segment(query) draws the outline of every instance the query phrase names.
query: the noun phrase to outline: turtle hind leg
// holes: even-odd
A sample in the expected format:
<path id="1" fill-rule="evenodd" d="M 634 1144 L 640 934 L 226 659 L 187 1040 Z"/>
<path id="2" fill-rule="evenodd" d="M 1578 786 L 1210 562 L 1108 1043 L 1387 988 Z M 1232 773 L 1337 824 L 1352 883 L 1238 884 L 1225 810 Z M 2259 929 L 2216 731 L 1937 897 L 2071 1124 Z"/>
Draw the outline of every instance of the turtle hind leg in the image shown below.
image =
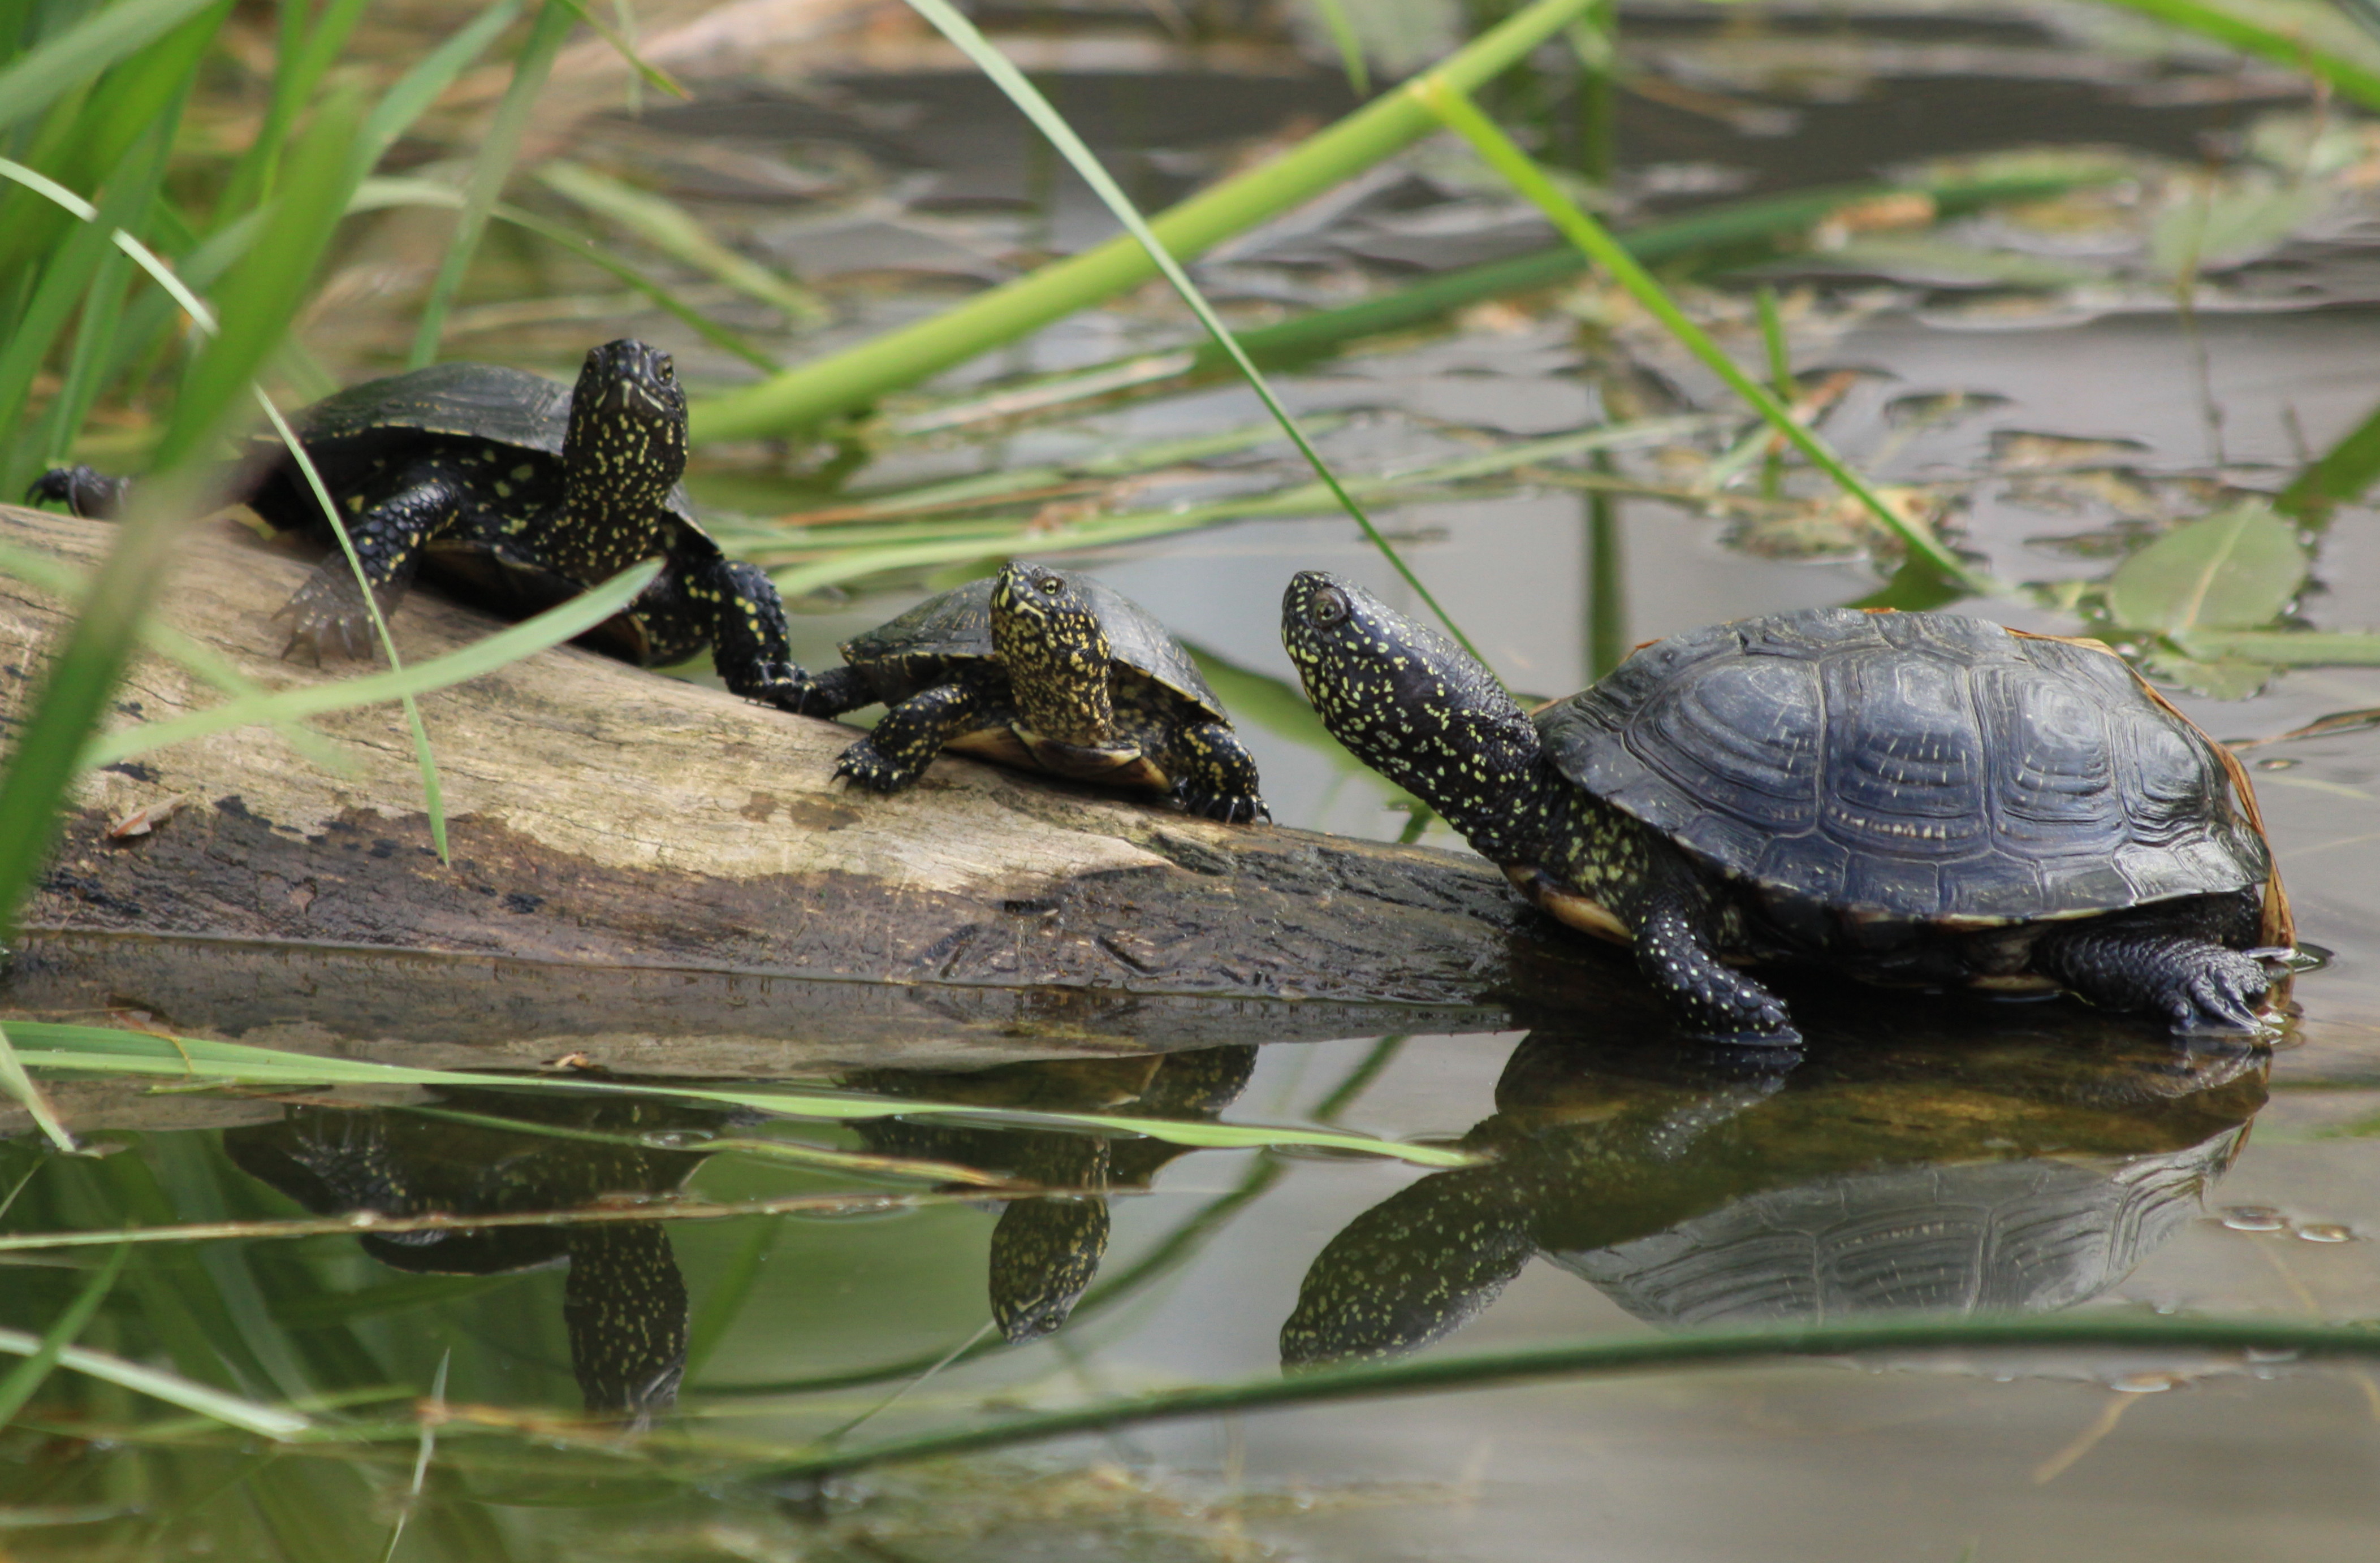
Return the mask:
<path id="1" fill-rule="evenodd" d="M 1186 811 L 1228 823 L 1268 821 L 1271 818 L 1258 793 L 1258 780 L 1255 760 L 1232 729 L 1221 722 L 1208 722 L 1188 728 L 1172 738 L 1166 768 L 1175 778 L 1172 791 L 1175 801 Z"/>
<path id="2" fill-rule="evenodd" d="M 65 503 L 71 515 L 88 518 L 113 518 L 118 515 L 133 481 L 128 478 L 108 478 L 85 464 L 48 469 L 33 480 L 25 495 L 26 503 L 36 504 L 46 501 Z"/>
<path id="3" fill-rule="evenodd" d="M 2270 980 L 2258 960 L 2220 941 L 2200 917 L 2183 916 L 2170 919 L 2097 921 L 2052 929 L 2034 942 L 2032 967 L 2096 1006 L 2119 1012 L 2165 1015 L 2176 1031 L 2252 1033 L 2261 1029 L 2255 1009 L 2270 988 Z"/>
<path id="4" fill-rule="evenodd" d="M 847 748 L 837 763 L 834 773 L 858 785 L 888 794 L 914 784 L 947 741 L 981 724 L 990 707 L 982 691 L 968 684 L 953 683 L 930 687 L 893 705 L 868 735 Z"/>
<path id="5" fill-rule="evenodd" d="M 1802 1041 L 1782 1002 L 1758 983 L 1720 962 L 1706 930 L 1706 908 L 1682 891 L 1657 893 L 1635 921 L 1632 941 L 1640 970 L 1694 1031 L 1715 1041 L 1750 1046 L 1793 1047 Z"/>

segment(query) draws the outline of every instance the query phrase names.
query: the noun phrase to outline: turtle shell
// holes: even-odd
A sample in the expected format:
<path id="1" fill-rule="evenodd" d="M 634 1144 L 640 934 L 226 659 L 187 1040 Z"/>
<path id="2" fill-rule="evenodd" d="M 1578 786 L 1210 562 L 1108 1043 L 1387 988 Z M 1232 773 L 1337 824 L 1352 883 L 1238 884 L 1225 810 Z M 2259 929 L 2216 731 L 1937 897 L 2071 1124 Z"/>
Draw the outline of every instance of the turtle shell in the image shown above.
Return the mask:
<path id="1" fill-rule="evenodd" d="M 993 579 L 986 576 L 933 598 L 880 626 L 844 642 L 840 648 L 845 662 L 870 670 L 888 701 L 896 701 L 942 680 L 953 662 L 996 660 L 990 617 Z M 1112 663 L 1138 673 L 1212 720 L 1228 721 L 1223 706 L 1183 646 L 1163 624 L 1143 608 L 1093 578 L 1076 576 L 1088 594 L 1111 647 Z"/>
<path id="2" fill-rule="evenodd" d="M 573 386 L 506 366 L 454 361 L 359 383 L 313 404 L 298 414 L 294 427 L 334 494 L 373 462 L 434 440 L 471 441 L 551 457 L 558 464 L 564 452 Z M 266 519 L 285 529 L 310 523 L 315 510 L 292 483 L 283 503 L 272 487 L 260 491 L 255 503 Z M 289 477 L 285 449 L 275 437 L 258 440 L 256 458 L 266 471 Z M 680 525 L 703 537 L 682 482 L 672 490 L 668 512 Z"/>
<path id="3" fill-rule="evenodd" d="M 2269 852 L 2232 799 L 2210 741 L 2154 698 L 2114 654 L 1956 615 L 1816 609 L 1698 629 L 1645 648 L 1596 686 L 1549 709 L 1536 719 L 1548 755 L 1570 780 L 1664 834 L 1708 871 L 1750 883 L 1784 923 L 1820 910 L 1864 921 L 1972 927 L 2091 915 L 2173 898 L 2244 891 L 2269 878 Z"/>

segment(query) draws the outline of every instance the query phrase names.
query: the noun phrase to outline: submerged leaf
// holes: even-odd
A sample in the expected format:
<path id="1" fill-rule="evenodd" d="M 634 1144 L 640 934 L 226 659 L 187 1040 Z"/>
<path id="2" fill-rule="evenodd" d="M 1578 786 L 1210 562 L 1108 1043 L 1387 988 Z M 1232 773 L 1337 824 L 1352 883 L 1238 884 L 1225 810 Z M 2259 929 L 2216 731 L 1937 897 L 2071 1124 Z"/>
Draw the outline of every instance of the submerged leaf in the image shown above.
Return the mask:
<path id="1" fill-rule="evenodd" d="M 2308 563 L 2295 529 L 2261 501 L 2244 503 L 2181 526 L 2124 561 L 2108 579 L 2106 597 L 2108 612 L 2120 627 L 2180 636 L 2199 631 L 2242 629 L 2268 623 L 2285 608 L 2303 583 Z M 2203 654 L 2208 658 L 2225 655 L 2219 650 Z"/>

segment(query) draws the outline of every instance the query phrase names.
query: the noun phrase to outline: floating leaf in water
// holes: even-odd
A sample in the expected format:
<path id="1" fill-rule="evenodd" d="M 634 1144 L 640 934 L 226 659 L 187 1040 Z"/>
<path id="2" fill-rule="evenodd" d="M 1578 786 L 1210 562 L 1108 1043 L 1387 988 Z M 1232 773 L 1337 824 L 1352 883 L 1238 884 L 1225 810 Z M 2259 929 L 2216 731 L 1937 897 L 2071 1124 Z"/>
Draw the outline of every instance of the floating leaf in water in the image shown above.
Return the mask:
<path id="1" fill-rule="evenodd" d="M 2335 632 L 2235 631 L 2176 636 L 2175 643 L 2192 657 L 2205 660 L 2234 658 L 2286 666 L 2353 665 L 2380 667 L 2380 632 L 2356 631 Z"/>
<path id="2" fill-rule="evenodd" d="M 2120 627 L 2181 636 L 2194 632 L 2241 629 L 2266 624 L 2285 608 L 2302 584 L 2307 562 L 2294 528 L 2261 502 L 2248 502 L 2183 525 L 2126 560 L 2110 576 L 2106 594 L 2108 613 Z M 2187 648 L 2192 656 L 2204 660 L 2250 653 Z"/>
<path id="3" fill-rule="evenodd" d="M 2244 700 L 2261 692 L 2277 670 L 2270 663 L 2225 655 L 2207 660 L 2192 657 L 2156 656 L 2150 660 L 2150 672 L 2180 684 L 2196 695 L 2221 700 Z"/>
<path id="4" fill-rule="evenodd" d="M 2149 264 L 2158 277 L 2176 281 L 2205 272 L 2236 268 L 2271 252 L 2330 200 L 2328 193 L 2312 185 L 2283 186 L 2261 177 L 2210 190 L 2163 213 L 2152 227 L 2149 241 Z"/>

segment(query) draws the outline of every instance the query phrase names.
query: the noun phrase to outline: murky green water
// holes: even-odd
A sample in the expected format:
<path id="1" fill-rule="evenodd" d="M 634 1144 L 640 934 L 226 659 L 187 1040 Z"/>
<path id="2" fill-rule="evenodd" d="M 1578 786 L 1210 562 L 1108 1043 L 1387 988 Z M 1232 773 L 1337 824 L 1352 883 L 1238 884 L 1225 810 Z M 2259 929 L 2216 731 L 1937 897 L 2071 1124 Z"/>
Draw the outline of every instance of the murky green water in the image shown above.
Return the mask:
<path id="1" fill-rule="evenodd" d="M 809 1484 L 771 1474 L 790 1450 L 1167 1386 L 1271 1375 L 1289 1361 L 1922 1309 L 2199 1313 L 2361 1323 L 2380 1317 L 2380 746 L 2355 732 L 2248 750 L 2304 936 L 2334 957 L 2295 987 L 2303 1013 L 2274 1048 L 2188 1046 L 2074 1009 L 1793 990 L 1813 1048 L 1776 1072 L 1682 1048 L 1615 962 L 1611 1003 L 1527 1035 L 1167 1036 L 1156 1055 L 1091 1058 L 1032 1038 L 878 1069 L 805 1033 L 799 984 L 759 985 L 743 1044 L 690 1063 L 744 1072 L 770 1055 L 838 1085 L 967 1105 L 1343 1128 L 1494 1153 L 1461 1170 L 916 1119 L 837 1130 L 650 1099 L 587 1108 L 500 1090 L 372 1100 L 67 1094 L 115 1155 L 48 1158 L 26 1137 L 0 1148 L 7 1229 L 33 1232 L 324 1214 L 529 1213 L 598 1200 L 601 1222 L 182 1242 L 138 1249 L 81 1340 L 269 1401 L 436 1429 L 364 1449 L 239 1443 L 192 1422 L 135 1436 L 125 1392 L 56 1375 L 0 1441 L 1 1548 L 23 1557 L 379 1557 L 402 1516 L 399 1558 L 975 1558 L 1301 1556 L 1357 1558 L 2363 1559 L 2380 1529 L 2380 1383 L 2363 1369 L 2173 1352 L 1933 1353 L 1567 1382 L 1156 1425 L 997 1457 Z M 1861 370 L 1827 430 L 1882 479 L 1963 483 L 1962 535 L 2005 579 L 2094 576 L 2132 492 L 2277 485 L 2380 400 L 2380 312 L 2111 313 L 2065 325 L 1992 331 L 1954 299 L 1910 294 L 1809 341 L 1796 367 Z M 1381 518 L 1516 688 L 1565 693 L 1626 644 L 1718 618 L 1862 596 L 1864 568 L 1755 557 L 1673 510 L 1543 493 L 1411 507 Z M 114 951 L 106 991 L 185 1030 L 411 1036 L 444 1065 L 492 1048 L 512 1067 L 660 1012 L 650 991 L 517 976 L 540 1018 L 475 1023 L 472 1005 L 404 1000 L 450 980 L 431 963 L 198 960 L 214 987 L 152 952 Z M 1356 409 L 1325 453 L 1364 468 L 1587 421 L 1602 393 L 1569 321 L 1521 319 L 1289 378 L 1300 409 Z M 1719 161 L 1787 184 L 1864 171 L 1876 157 L 2005 143 L 1989 109 L 2099 103 L 2056 134 L 2184 147 L 2235 111 L 2159 116 L 2075 86 L 1973 77 L 1929 100 L 1899 77 L 1852 107 L 1814 97 L 1798 139 L 1730 137 L 1639 104 L 1631 166 Z M 1273 615 L 1292 568 L 1343 570 L 1397 600 L 1395 581 L 1341 519 L 1255 523 L 1082 562 L 1233 668 L 1286 680 Z M 723 1204 L 902 1186 L 788 1162 L 785 1144 L 916 1157 L 1099 1194 L 651 1222 L 638 1199 Z M 992 466 L 1255 421 L 1252 398 L 1222 389 L 1006 438 L 897 453 L 868 482 Z M 1404 827 L 1378 780 L 1277 725 L 1248 732 L 1281 823 L 1388 837 Z M 2217 737 L 2257 738 L 2380 701 L 2380 672 L 2288 672 L 2251 700 L 2177 697 Z M 2325 628 L 2380 625 L 2374 514 L 2346 510 L 2325 537 L 2304 616 Z M 0 1323 L 39 1332 L 91 1272 L 90 1250 L 11 1253 Z M 919 596 L 925 584 L 809 611 L 797 625 L 805 662 Z M 1052 360 L 1102 358 L 1144 325 L 1126 318 L 1041 349 Z M 2070 634 L 2072 618 L 2010 600 L 1990 612 L 2019 626 Z M 641 1445 L 580 1417 L 586 1407 L 650 1417 Z M 1966 410 L 1915 427 L 1896 409 L 1956 393 Z M 709 475 L 756 510 L 761 479 Z M 768 135 L 733 115 L 687 133 Z"/>

